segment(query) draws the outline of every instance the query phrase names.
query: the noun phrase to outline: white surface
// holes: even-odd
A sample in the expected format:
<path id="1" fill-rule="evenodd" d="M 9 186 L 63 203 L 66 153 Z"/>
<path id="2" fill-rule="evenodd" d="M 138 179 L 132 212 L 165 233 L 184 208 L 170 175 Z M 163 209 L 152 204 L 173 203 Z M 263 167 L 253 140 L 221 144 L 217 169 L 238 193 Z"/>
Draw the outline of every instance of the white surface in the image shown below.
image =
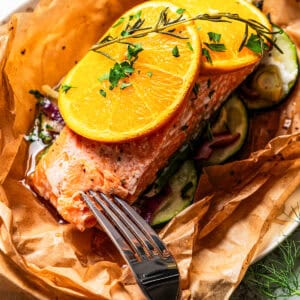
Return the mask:
<path id="1" fill-rule="evenodd" d="M 7 16 L 8 16 L 13 12 L 20 10 L 26 9 L 24 6 L 32 5 L 32 3 L 36 3 L 38 1 L 22 0 L 0 0 L 0 23 L 4 20 L 5 20 Z"/>

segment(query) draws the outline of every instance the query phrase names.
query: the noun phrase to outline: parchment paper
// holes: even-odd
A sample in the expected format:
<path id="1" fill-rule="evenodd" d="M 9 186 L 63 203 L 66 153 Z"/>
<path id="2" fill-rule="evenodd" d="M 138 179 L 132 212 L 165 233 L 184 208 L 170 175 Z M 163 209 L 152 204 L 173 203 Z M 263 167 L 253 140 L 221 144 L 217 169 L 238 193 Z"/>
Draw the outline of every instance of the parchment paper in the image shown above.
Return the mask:
<path id="1" fill-rule="evenodd" d="M 23 184 L 26 165 L 27 146 L 22 136 L 30 129 L 34 117 L 35 99 L 27 92 L 31 89 L 38 89 L 44 84 L 55 85 L 119 15 L 132 5 L 143 1 L 99 0 L 74 1 L 68 0 L 42 0 L 34 12 L 14 15 L 8 24 L 0 27 L 0 184 L 0 272 L 27 292 L 39 299 L 144 299 L 126 265 L 106 235 L 97 229 L 91 229 L 81 233 L 71 225 L 58 223 L 56 218 Z M 258 114 L 251 122 L 252 130 L 240 161 L 205 169 L 197 190 L 196 202 L 176 217 L 159 233 L 177 260 L 181 275 L 182 299 L 227 299 L 241 280 L 247 268 L 257 255 L 257 250 L 272 221 L 282 212 L 285 202 L 300 184 L 300 106 L 300 84 L 298 83 L 288 101 L 275 110 L 264 115 Z M 300 3 L 295 0 L 265 0 L 264 11 L 270 15 L 273 22 L 283 26 L 300 49 Z M 283 126 L 286 119 L 292 120 L 291 126 Z"/>

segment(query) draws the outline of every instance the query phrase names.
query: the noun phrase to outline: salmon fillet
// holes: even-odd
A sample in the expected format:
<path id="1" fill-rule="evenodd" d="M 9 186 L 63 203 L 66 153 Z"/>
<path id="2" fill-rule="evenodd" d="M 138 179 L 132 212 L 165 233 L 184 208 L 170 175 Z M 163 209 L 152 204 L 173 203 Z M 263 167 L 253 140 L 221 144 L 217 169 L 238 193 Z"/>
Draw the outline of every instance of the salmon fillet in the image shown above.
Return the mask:
<path id="1" fill-rule="evenodd" d="M 202 120 L 208 119 L 211 115 L 255 67 L 252 65 L 233 72 L 208 76 L 199 76 L 196 83 L 199 88 L 196 96 L 193 91 L 171 121 L 154 133 L 150 135 L 129 142 L 116 144 L 107 144 L 86 139 L 76 134 L 66 126 L 54 143 L 40 161 L 31 177 L 31 185 L 36 192 L 44 198 L 49 200 L 63 218 L 76 226 L 80 230 L 93 226 L 96 222 L 89 210 L 79 196 L 79 191 L 95 190 L 108 194 L 115 194 L 132 204 L 138 197 L 156 178 L 156 173 L 167 164 L 168 160 L 185 141 L 189 139 L 196 130 Z"/>

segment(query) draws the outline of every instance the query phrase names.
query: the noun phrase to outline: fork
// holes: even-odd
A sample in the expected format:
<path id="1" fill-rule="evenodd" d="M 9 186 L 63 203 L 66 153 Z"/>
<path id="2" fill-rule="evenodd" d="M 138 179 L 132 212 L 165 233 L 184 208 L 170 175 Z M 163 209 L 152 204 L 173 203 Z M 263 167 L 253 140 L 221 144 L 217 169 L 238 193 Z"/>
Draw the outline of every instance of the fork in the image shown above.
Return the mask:
<path id="1" fill-rule="evenodd" d="M 173 300 L 178 299 L 180 293 L 179 272 L 175 260 L 156 233 L 144 219 L 129 205 L 123 200 L 116 196 L 109 197 L 103 193 L 90 190 L 86 193 L 80 192 L 82 198 L 86 203 L 96 218 L 98 222 L 114 243 L 134 274 L 137 282 L 144 294 L 148 299 L 159 300 L 164 299 Z M 99 204 L 101 209 L 97 208 Z"/>

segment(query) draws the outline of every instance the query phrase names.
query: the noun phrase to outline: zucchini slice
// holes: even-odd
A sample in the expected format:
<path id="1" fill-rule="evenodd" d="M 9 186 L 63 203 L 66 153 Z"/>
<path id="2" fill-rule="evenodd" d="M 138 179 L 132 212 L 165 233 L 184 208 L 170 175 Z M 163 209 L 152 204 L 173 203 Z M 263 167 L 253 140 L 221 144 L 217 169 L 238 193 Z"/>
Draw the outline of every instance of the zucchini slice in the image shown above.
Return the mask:
<path id="1" fill-rule="evenodd" d="M 239 93 L 248 108 L 254 110 L 269 108 L 279 104 L 286 98 L 295 84 L 298 76 L 299 70 L 298 60 L 296 47 L 289 37 L 280 27 L 273 25 L 273 32 L 279 32 L 274 35 L 276 43 L 283 53 L 282 53 L 275 47 L 264 57 L 256 70 L 241 86 Z"/>
<path id="2" fill-rule="evenodd" d="M 170 220 L 185 208 L 192 202 L 197 185 L 197 174 L 195 165 L 193 161 L 187 159 L 180 168 L 170 179 L 168 183 L 170 187 L 170 192 L 163 200 L 161 204 L 155 212 L 151 222 L 152 226 L 158 225 L 166 222 Z"/>
<path id="3" fill-rule="evenodd" d="M 237 135 L 238 137 L 234 142 L 227 146 L 214 148 L 213 149 L 212 153 L 208 159 L 204 161 L 204 165 L 211 165 L 218 164 L 222 163 L 228 159 L 240 149 L 243 145 L 245 141 L 247 135 L 248 129 L 248 117 L 246 108 L 244 104 L 240 98 L 234 93 L 224 104 L 221 108 L 220 112 L 219 117 L 216 122 L 212 127 L 212 132 L 216 139 L 219 132 L 221 134 L 225 130 L 229 131 L 232 136 Z"/>

